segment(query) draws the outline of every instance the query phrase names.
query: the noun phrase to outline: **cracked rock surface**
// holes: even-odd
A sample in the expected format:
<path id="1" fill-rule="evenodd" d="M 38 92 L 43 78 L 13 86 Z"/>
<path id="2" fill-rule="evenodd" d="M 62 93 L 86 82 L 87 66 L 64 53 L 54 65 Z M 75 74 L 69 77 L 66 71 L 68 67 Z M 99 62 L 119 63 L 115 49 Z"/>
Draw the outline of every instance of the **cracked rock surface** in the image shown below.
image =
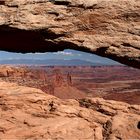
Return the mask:
<path id="1" fill-rule="evenodd" d="M 140 4 L 140 0 L 74 0 L 0 0 L 0 50 L 3 50 L 15 52 L 37 52 L 56 51 L 66 49 L 68 48 L 78 50 L 85 51 L 93 53 L 113 59 L 127 65 L 135 67 L 140 68 Z"/>
<path id="2" fill-rule="evenodd" d="M 34 139 L 58 139 L 64 140 L 68 139 L 79 140 L 103 140 L 101 139 L 108 140 L 131 139 L 140 139 L 140 126 L 139 128 L 140 120 L 140 105 L 130 105 L 126 103 L 109 100 L 105 100 L 101 98 L 88 98 L 76 100 L 72 99 L 64 100 L 59 99 L 53 96 L 47 94 L 38 89 L 25 87 L 16 85 L 16 84 L 4 82 L 0 81 L 0 140 L 7 139 L 25 140 Z"/>

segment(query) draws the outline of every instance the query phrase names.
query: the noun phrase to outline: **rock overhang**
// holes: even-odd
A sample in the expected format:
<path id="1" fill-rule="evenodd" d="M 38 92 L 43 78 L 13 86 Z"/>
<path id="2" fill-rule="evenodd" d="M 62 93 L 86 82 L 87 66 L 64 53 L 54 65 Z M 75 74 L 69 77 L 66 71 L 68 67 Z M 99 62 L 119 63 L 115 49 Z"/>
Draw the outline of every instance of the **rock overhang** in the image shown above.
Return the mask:
<path id="1" fill-rule="evenodd" d="M 111 0 L 107 1 L 101 0 L 91 0 L 85 1 L 80 0 L 76 1 L 70 0 L 52 0 L 54 1 L 46 0 L 24 0 L 20 1 L 16 0 L 10 1 L 11 0 L 6 0 L 0 3 L 0 50 L 15 52 L 20 52 L 24 53 L 31 52 L 49 52 L 58 51 L 66 49 L 72 49 L 79 50 L 96 54 L 102 56 L 110 58 L 119 62 L 133 67 L 140 68 L 140 27 L 139 29 L 140 21 L 139 19 L 140 15 L 140 2 L 137 0 L 129 0 L 125 1 L 117 0 Z"/>

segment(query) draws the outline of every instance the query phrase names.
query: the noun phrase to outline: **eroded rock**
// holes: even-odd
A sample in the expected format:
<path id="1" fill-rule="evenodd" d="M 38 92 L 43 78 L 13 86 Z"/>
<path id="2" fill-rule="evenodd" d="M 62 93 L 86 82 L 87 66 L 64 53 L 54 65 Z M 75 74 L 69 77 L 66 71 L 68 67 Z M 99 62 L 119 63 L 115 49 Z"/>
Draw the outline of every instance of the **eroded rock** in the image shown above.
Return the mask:
<path id="1" fill-rule="evenodd" d="M 81 140 L 85 139 L 90 140 L 99 140 L 104 139 L 108 140 L 125 139 L 140 139 L 139 123 L 140 119 L 140 105 L 130 105 L 126 103 L 106 100 L 99 98 L 87 98 L 80 101 L 72 99 L 66 100 L 62 100 L 55 97 L 47 94 L 38 89 L 25 87 L 10 83 L 4 82 L 0 82 L 0 138 L 3 139 L 64 139 L 77 139 Z M 137 110 L 137 112 L 133 111 L 132 108 Z M 88 104 L 88 108 L 83 105 Z"/>
<path id="2" fill-rule="evenodd" d="M 140 0 L 75 0 L 12 0 L 6 0 L 0 2 L 0 49 L 3 50 L 15 52 L 37 52 L 56 51 L 66 49 L 68 48 L 78 50 L 90 52 L 113 59 L 122 63 L 135 67 L 140 68 L 140 30 L 139 26 L 140 22 L 139 18 L 140 16 Z"/>

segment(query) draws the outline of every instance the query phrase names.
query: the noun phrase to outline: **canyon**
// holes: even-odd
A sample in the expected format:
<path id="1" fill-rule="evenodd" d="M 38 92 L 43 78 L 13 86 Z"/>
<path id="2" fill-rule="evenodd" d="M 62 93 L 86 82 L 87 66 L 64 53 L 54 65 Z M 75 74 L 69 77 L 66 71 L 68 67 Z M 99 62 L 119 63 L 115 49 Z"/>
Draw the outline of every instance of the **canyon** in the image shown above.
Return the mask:
<path id="1" fill-rule="evenodd" d="M 92 53 L 115 60 L 123 64 L 134 67 L 129 69 L 127 66 L 103 67 L 46 67 L 9 66 L 0 66 L 0 140 L 11 139 L 22 140 L 40 139 L 55 140 L 65 140 L 69 139 L 78 140 L 126 140 L 131 139 L 140 140 L 140 80 L 140 18 L 140 0 L 61 0 L 0 0 L 0 50 L 12 52 L 19 52 L 23 53 L 48 52 L 61 51 L 65 49 L 72 49 Z"/>
<path id="2" fill-rule="evenodd" d="M 33 66 L 19 66 L 2 65 L 0 68 L 0 79 L 3 81 L 8 82 L 15 83 L 21 86 L 25 86 L 39 89 L 47 93 L 62 99 L 80 99 L 86 97 L 98 97 L 106 99 L 111 99 L 113 100 L 126 102 L 130 104 L 140 104 L 140 70 L 138 69 L 131 68 L 126 66 L 90 66 Z"/>
<path id="3" fill-rule="evenodd" d="M 61 140 L 73 139 L 76 140 L 108 140 L 133 139 L 140 140 L 140 87 L 139 89 L 140 81 L 140 69 L 131 68 L 126 66 L 45 66 L 1 65 L 0 68 L 0 140 L 10 139 L 23 140 L 39 139 L 54 140 L 54 139 Z"/>

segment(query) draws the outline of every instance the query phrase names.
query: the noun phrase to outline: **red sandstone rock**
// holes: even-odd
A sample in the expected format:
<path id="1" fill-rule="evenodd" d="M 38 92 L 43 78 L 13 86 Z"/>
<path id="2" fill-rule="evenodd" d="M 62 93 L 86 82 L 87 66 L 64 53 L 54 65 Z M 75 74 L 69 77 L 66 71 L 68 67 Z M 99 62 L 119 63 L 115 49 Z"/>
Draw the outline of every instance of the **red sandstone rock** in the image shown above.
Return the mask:
<path id="1" fill-rule="evenodd" d="M 99 140 L 104 139 L 108 140 L 125 139 L 140 139 L 140 129 L 138 126 L 140 119 L 140 105 L 130 105 L 126 103 L 113 101 L 104 100 L 101 98 L 87 98 L 77 101 L 73 99 L 69 100 L 62 100 L 55 97 L 47 94 L 38 89 L 25 87 L 10 83 L 0 82 L 0 138 L 3 139 L 64 139 L 62 140 L 71 139 L 77 139 L 81 140 L 85 139 L 90 140 Z"/>

